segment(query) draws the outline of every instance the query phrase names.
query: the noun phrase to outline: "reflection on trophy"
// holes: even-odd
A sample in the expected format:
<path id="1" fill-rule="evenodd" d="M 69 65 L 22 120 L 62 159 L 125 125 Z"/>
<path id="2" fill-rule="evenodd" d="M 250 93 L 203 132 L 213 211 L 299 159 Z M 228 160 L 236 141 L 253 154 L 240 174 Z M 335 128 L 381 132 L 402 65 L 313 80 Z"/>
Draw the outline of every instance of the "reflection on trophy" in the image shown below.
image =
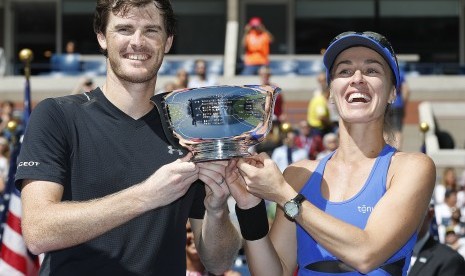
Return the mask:
<path id="1" fill-rule="evenodd" d="M 180 145 L 194 153 L 193 162 L 229 159 L 235 157 L 250 156 L 249 148 L 261 142 L 271 129 L 272 117 L 276 95 L 282 91 L 278 87 L 262 85 L 249 85 L 245 86 L 217 86 L 176 90 L 155 95 L 151 99 L 159 111 L 166 136 L 174 146 Z"/>

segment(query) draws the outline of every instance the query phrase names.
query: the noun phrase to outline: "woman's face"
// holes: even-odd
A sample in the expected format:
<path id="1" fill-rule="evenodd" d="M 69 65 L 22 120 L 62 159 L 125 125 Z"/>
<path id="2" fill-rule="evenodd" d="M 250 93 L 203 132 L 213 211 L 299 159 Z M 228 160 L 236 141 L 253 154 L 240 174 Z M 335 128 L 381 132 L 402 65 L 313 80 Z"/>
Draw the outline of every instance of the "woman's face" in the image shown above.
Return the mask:
<path id="1" fill-rule="evenodd" d="M 385 111 L 388 103 L 393 101 L 395 97 L 395 87 L 391 80 L 392 73 L 389 66 L 382 56 L 375 51 L 367 47 L 357 46 L 345 50 L 340 53 L 334 62 L 331 74 L 330 90 L 342 119 L 350 123 L 365 123 L 375 121 L 383 122 Z"/>
<path id="2" fill-rule="evenodd" d="M 444 182 L 446 186 L 454 187 L 455 189 L 456 181 L 456 175 L 454 170 L 447 170 L 444 174 Z"/>

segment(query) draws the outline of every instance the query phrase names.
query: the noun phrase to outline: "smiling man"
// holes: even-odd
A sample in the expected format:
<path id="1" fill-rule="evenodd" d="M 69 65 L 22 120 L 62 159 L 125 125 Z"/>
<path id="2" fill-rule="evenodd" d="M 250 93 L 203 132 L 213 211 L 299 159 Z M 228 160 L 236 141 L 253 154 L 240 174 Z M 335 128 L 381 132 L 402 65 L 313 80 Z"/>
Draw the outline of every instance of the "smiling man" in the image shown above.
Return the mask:
<path id="1" fill-rule="evenodd" d="M 107 60 L 107 75 L 103 86 L 83 94 L 43 100 L 31 114 L 18 164 L 36 164 L 32 166 L 18 166 L 15 185 L 22 190 L 23 219 L 22 228 L 27 247 L 35 254 L 46 253 L 39 275 L 184 275 L 186 270 L 185 253 L 185 226 L 188 218 L 192 226 L 196 246 L 203 262 L 209 271 L 219 274 L 230 268 L 240 246 L 240 237 L 230 221 L 226 201 L 230 191 L 224 183 L 226 162 L 206 162 L 198 164 L 189 161 L 193 154 L 188 153 L 180 159 L 178 152 L 173 151 L 161 127 L 160 116 L 149 99 L 154 94 L 158 70 L 173 41 L 175 20 L 169 0 L 98 0 L 94 20 L 94 28 L 100 47 Z"/>

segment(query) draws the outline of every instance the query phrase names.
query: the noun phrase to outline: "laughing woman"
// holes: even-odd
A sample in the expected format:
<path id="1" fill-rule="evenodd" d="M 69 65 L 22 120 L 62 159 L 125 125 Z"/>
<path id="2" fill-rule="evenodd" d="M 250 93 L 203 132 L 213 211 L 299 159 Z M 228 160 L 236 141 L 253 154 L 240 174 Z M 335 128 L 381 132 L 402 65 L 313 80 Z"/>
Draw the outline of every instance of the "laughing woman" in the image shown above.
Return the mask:
<path id="1" fill-rule="evenodd" d="M 322 160 L 314 161 L 306 160 L 295 163 L 288 167 L 282 176 L 278 168 L 265 153 L 250 158 L 230 161 L 227 171 L 227 182 L 237 202 L 236 208 L 245 245 L 248 263 L 253 275 L 292 275 L 297 271 L 298 275 L 406 275 L 418 230 L 431 197 L 435 181 L 435 166 L 431 159 L 422 153 L 409 153 L 401 152 L 387 144 L 384 138 L 386 114 L 399 88 L 399 69 L 394 51 L 385 37 L 373 32 L 347 32 L 339 35 L 330 43 L 324 56 L 331 96 L 340 114 L 339 128 L 340 142 L 339 148 Z M 275 202 L 279 205 L 274 223 L 268 232 L 263 198 Z"/>

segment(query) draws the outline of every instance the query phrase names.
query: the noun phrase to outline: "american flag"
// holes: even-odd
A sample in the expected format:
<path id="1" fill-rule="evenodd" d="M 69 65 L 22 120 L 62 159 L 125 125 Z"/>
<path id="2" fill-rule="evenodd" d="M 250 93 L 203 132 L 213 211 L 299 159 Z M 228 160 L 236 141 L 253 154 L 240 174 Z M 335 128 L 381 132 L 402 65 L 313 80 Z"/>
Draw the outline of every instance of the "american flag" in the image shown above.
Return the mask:
<path id="1" fill-rule="evenodd" d="M 0 208 L 1 214 L 1 220 L 0 237 L 1 241 L 0 256 L 0 276 L 31 276 L 38 275 L 39 265 L 39 258 L 29 252 L 24 242 L 21 229 L 21 203 L 19 191 L 15 188 L 14 181 L 16 170 L 16 163 L 20 148 L 20 138 L 27 124 L 31 112 L 30 99 L 30 82 L 28 76 L 26 79 L 24 101 L 24 112 L 21 127 L 17 128 L 11 136 L 12 144 L 10 158 L 10 164 L 7 184 L 5 189 Z"/>

